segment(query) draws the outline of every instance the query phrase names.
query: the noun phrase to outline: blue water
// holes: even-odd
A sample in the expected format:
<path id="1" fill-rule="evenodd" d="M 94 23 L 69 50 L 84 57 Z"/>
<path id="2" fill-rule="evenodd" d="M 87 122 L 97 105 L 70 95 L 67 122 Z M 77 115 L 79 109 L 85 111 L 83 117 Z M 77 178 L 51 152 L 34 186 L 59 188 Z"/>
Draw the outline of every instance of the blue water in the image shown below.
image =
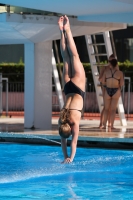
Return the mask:
<path id="1" fill-rule="evenodd" d="M 61 164 L 63 156 L 62 155 L 61 147 L 57 146 L 45 146 L 22 144 L 15 144 L 7 143 L 9 144 L 0 143 L 0 200 L 13 200 L 13 199 L 17 200 L 21 199 L 26 200 L 36 199 L 47 200 L 92 200 L 129 200 L 133 199 L 133 151 L 117 150 L 111 150 L 88 148 L 78 148 L 74 162 L 70 164 Z"/>

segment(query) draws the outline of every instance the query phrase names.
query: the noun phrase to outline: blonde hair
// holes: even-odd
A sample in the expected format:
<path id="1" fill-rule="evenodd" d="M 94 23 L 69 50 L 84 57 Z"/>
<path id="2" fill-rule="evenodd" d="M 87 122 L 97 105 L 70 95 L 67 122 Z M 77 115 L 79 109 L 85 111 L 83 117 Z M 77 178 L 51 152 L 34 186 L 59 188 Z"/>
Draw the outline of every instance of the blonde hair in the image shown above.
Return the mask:
<path id="1" fill-rule="evenodd" d="M 59 132 L 60 136 L 64 138 L 68 138 L 71 134 L 71 128 L 69 124 L 70 114 L 70 113 L 69 109 L 63 108 L 60 113 L 59 124 Z"/>

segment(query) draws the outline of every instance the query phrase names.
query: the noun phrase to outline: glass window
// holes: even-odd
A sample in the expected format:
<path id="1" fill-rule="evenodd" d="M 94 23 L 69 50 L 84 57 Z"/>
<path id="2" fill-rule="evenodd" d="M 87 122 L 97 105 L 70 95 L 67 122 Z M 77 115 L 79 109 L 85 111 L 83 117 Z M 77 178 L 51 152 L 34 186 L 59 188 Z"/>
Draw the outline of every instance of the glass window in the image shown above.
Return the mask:
<path id="1" fill-rule="evenodd" d="M 133 38 L 127 38 L 123 39 L 116 39 L 115 42 L 116 51 L 118 60 L 121 62 L 125 62 L 123 61 L 128 60 L 131 62 L 133 62 Z"/>
<path id="2" fill-rule="evenodd" d="M 133 38 L 129 39 L 125 39 L 126 55 L 127 59 L 132 62 L 133 62 Z"/>

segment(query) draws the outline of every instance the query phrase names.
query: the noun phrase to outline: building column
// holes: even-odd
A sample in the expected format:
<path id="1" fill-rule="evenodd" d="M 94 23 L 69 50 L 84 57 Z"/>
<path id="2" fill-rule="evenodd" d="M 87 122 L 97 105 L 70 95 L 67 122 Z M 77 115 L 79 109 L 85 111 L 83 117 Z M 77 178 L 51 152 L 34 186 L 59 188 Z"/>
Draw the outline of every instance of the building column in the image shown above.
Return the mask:
<path id="1" fill-rule="evenodd" d="M 30 43 L 25 44 L 25 95 L 24 102 L 25 114 L 25 118 L 24 127 L 27 128 L 36 128 L 46 130 L 50 130 L 51 128 L 52 106 L 52 41 L 48 41 L 46 42 L 38 43 L 34 44 Z"/>

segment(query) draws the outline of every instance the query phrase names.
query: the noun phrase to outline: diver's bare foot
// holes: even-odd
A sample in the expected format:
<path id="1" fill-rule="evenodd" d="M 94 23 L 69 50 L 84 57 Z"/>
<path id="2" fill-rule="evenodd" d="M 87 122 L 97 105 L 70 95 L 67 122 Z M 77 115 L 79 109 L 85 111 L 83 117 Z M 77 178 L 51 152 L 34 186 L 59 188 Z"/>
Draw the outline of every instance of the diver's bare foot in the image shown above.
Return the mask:
<path id="1" fill-rule="evenodd" d="M 65 15 L 64 18 L 64 30 L 66 31 L 70 30 L 70 25 L 68 17 Z"/>
<path id="2" fill-rule="evenodd" d="M 63 30 L 64 18 L 65 17 L 61 16 L 58 21 L 59 28 L 62 32 Z"/>

